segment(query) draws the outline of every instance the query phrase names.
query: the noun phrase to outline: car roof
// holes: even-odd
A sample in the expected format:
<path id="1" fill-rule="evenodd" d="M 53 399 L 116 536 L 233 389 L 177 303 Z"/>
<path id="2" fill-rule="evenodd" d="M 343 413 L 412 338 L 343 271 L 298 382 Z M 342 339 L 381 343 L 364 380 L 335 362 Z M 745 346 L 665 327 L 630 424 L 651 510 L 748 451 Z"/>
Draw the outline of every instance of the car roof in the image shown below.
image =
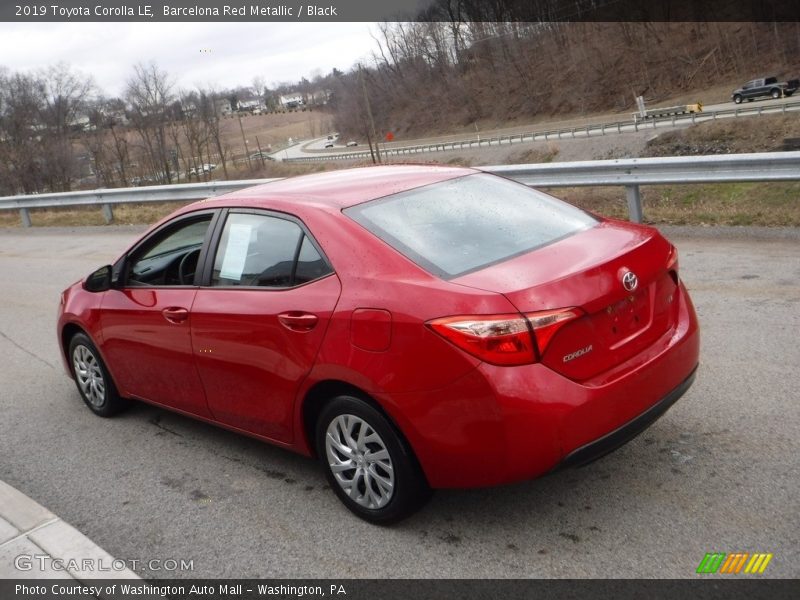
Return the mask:
<path id="1" fill-rule="evenodd" d="M 290 205 L 305 204 L 337 211 L 360 203 L 446 180 L 477 173 L 473 168 L 419 165 L 389 165 L 338 170 L 284 179 L 248 188 L 202 201 L 203 208 L 228 207 L 279 208 Z M 190 206 L 194 209 L 198 207 L 196 203 Z"/>

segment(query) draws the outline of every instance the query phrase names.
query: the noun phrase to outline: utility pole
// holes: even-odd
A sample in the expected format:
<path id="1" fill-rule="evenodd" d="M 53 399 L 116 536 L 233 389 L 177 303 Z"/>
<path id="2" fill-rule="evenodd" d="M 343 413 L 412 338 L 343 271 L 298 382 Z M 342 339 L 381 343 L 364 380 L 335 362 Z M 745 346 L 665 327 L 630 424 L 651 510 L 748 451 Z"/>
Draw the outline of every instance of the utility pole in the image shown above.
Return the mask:
<path id="1" fill-rule="evenodd" d="M 364 77 L 363 76 L 363 72 L 361 64 L 359 62 L 359 77 L 361 81 L 366 107 L 368 117 L 373 138 L 375 139 L 375 152 L 377 156 L 377 163 L 382 163 L 381 159 L 377 135 L 376 134 L 374 122 Z M 370 149 L 372 152 L 372 144 L 370 140 L 368 140 L 370 144 Z"/>
<path id="2" fill-rule="evenodd" d="M 241 116 L 239 113 L 238 117 L 240 128 L 241 133 L 245 149 L 248 165 L 249 168 L 252 169 L 252 166 L 248 147 L 246 138 L 244 133 Z"/>
<path id="3" fill-rule="evenodd" d="M 266 165 L 265 159 L 262 151 L 258 137 L 259 136 L 255 136 L 256 141 L 259 154 L 259 158 L 261 159 L 262 167 Z"/>

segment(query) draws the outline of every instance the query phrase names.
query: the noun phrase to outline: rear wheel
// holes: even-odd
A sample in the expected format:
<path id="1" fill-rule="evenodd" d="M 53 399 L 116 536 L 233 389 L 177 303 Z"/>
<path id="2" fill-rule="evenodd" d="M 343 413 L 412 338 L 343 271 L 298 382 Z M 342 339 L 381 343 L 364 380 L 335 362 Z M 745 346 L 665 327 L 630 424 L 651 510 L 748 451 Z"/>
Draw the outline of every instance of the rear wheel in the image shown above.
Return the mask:
<path id="1" fill-rule="evenodd" d="M 128 402 L 120 397 L 104 363 L 92 341 L 84 333 L 77 333 L 71 338 L 69 346 L 69 357 L 75 381 L 79 392 L 83 400 L 92 412 L 103 417 L 109 417 L 119 412 L 127 406 Z"/>
<path id="2" fill-rule="evenodd" d="M 331 487 L 348 509 L 361 518 L 374 524 L 387 524 L 401 520 L 417 510 L 429 499 L 431 492 L 411 450 L 387 418 L 364 400 L 351 396 L 338 396 L 329 402 L 322 411 L 316 425 L 316 448 Z"/>

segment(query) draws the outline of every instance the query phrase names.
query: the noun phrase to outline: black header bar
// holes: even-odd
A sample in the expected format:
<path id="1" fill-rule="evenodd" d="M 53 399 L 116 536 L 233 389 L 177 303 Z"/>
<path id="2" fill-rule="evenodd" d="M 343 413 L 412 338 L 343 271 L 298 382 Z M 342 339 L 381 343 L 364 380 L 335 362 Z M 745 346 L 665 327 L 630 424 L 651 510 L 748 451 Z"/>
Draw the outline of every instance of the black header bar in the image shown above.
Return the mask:
<path id="1" fill-rule="evenodd" d="M 709 22 L 716 21 L 761 22 L 800 21 L 800 0 L 661 0 L 654 2 L 639 0 L 497 0 L 490 2 L 483 0 L 317 0 L 170 0 L 161 3 L 150 0 L 4 0 L 0 5 L 0 21 L 13 22 L 277 22 L 301 21 L 332 22 L 428 21 L 549 22 L 627 22 Z"/>

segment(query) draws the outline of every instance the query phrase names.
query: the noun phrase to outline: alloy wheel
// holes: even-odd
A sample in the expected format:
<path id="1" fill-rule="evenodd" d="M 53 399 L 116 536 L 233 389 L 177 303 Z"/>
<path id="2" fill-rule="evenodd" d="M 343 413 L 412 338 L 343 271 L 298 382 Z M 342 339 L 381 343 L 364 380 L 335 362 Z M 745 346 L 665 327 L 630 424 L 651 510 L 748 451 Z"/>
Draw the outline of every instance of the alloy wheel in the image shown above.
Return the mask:
<path id="1" fill-rule="evenodd" d="M 325 441 L 326 453 L 330 469 L 336 481 L 347 496 L 360 506 L 370 509 L 379 509 L 384 507 L 391 501 L 395 487 L 394 468 L 391 457 L 385 443 L 371 425 L 361 418 L 351 414 L 341 414 L 332 420 L 327 427 Z"/>
<path id="2" fill-rule="evenodd" d="M 81 391 L 88 402 L 93 406 L 99 408 L 104 404 L 106 396 L 106 384 L 101 367 L 97 359 L 90 349 L 82 345 L 77 345 L 73 352 L 73 363 L 75 376 Z"/>

